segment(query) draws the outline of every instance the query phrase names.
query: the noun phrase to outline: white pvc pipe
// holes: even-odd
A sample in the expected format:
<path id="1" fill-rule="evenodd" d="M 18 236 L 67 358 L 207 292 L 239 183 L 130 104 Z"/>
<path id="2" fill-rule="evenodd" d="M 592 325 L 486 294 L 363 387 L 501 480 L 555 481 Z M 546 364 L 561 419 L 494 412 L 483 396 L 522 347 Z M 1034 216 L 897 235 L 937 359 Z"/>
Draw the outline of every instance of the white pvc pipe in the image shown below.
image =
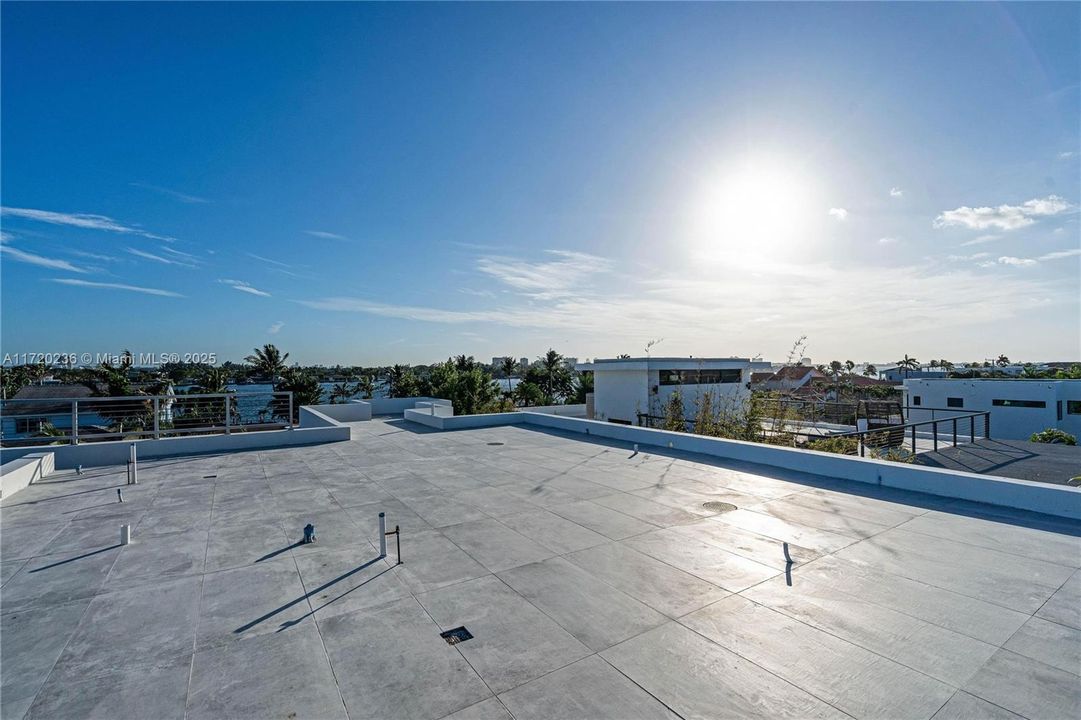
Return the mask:
<path id="1" fill-rule="evenodd" d="M 128 545 L 130 542 L 130 525 L 126 524 L 121 526 L 120 531 L 120 545 Z"/>
<path id="2" fill-rule="evenodd" d="M 385 558 L 387 554 L 386 527 L 385 512 L 380 512 L 378 518 L 380 546 L 380 557 Z"/>
<path id="3" fill-rule="evenodd" d="M 136 444 L 132 443 L 130 447 L 131 467 L 131 484 L 138 484 L 137 463 L 137 453 Z"/>

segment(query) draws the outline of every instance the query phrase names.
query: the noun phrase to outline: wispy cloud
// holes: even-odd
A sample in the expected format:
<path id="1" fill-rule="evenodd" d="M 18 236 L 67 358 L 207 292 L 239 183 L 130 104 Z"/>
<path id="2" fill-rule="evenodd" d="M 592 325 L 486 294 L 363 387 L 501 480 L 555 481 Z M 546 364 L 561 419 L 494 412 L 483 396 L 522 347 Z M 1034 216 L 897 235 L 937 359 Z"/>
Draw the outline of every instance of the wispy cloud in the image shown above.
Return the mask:
<path id="1" fill-rule="evenodd" d="M 844 208 L 830 208 L 828 211 L 828 215 L 834 218 L 839 221 L 845 221 L 849 214 L 848 210 Z"/>
<path id="2" fill-rule="evenodd" d="M 992 228 L 1005 231 L 1014 230 L 1031 225 L 1040 217 L 1057 215 L 1071 209 L 1071 204 L 1062 198 L 1055 195 L 1051 195 L 1045 198 L 1036 198 L 1019 205 L 1000 205 L 996 207 L 974 207 L 962 206 L 953 210 L 944 211 L 934 219 L 933 226 L 937 228 L 956 226 L 979 230 L 983 230 Z"/>
<path id="3" fill-rule="evenodd" d="M 201 197 L 188 194 L 167 188 L 143 183 L 131 182 L 131 186 L 148 190 L 171 197 L 184 203 L 191 204 L 205 204 L 210 202 L 208 199 Z"/>
<path id="4" fill-rule="evenodd" d="M 1078 154 L 1074 151 L 1066 151 L 1058 153 L 1058 159 L 1063 160 L 1070 159 Z"/>
<path id="5" fill-rule="evenodd" d="M 170 258 L 158 255 L 142 250 L 129 247 L 125 248 L 126 252 L 138 257 L 155 262 L 168 265 L 173 265 L 187 267 L 195 267 L 197 263 L 193 261 L 183 257 Z M 167 250 L 165 247 L 161 250 Z"/>
<path id="6" fill-rule="evenodd" d="M 309 235 L 322 239 L 341 240 L 346 240 L 350 239 L 340 234 L 319 230 L 305 230 L 304 232 Z"/>
<path id="7" fill-rule="evenodd" d="M 894 244 L 898 242 L 898 238 L 889 236 L 879 238 L 878 243 L 885 245 L 890 244 Z"/>
<path id="8" fill-rule="evenodd" d="M 121 259 L 114 256 L 78 250 L 66 250 L 70 254 L 85 258 L 107 262 L 117 262 Z"/>
<path id="9" fill-rule="evenodd" d="M 292 266 L 286 263 L 275 260 L 249 252 L 247 256 L 265 263 L 284 268 L 292 268 Z"/>
<path id="10" fill-rule="evenodd" d="M 981 260 L 986 258 L 991 257 L 990 253 L 984 252 L 977 253 L 966 255 L 948 255 L 946 259 L 952 262 L 957 262 Z"/>
<path id="11" fill-rule="evenodd" d="M 901 188 L 897 187 L 892 187 L 889 192 L 890 196 L 894 198 L 900 198 L 904 196 L 904 192 Z"/>
<path id="12" fill-rule="evenodd" d="M 997 240 L 1002 236 L 994 235 L 982 235 L 972 239 L 961 243 L 961 246 L 970 246 L 982 244 Z"/>
<path id="13" fill-rule="evenodd" d="M 1020 267 L 1028 267 L 1036 265 L 1038 261 L 1031 258 L 1023 258 L 1011 256 L 1002 256 L 997 259 L 998 264 Z M 985 263 L 985 267 L 994 263 Z"/>
<path id="14" fill-rule="evenodd" d="M 275 335 L 279 333 L 284 326 L 285 323 L 282 321 L 278 321 L 271 325 L 267 330 L 267 334 Z"/>
<path id="15" fill-rule="evenodd" d="M 238 291 L 262 297 L 271 297 L 270 293 L 258 289 L 243 281 L 230 279 L 219 279 L 219 283 L 229 286 Z"/>
<path id="16" fill-rule="evenodd" d="M 5 243 L 0 245 L 0 252 L 11 259 L 25 263 L 47 268 L 83 274 L 91 272 L 87 269 L 78 267 L 62 259 L 42 256 L 23 251 Z"/>
<path id="17" fill-rule="evenodd" d="M 139 228 L 124 225 L 109 217 L 101 215 L 78 213 L 65 213 L 33 209 L 4 207 L 0 207 L 0 214 L 13 217 L 18 217 L 51 224 L 68 226 L 126 234 L 132 234 L 159 240 L 170 241 L 174 238 L 153 234 Z"/>
<path id="18" fill-rule="evenodd" d="M 477 267 L 481 272 L 512 288 L 538 299 L 551 299 L 578 292 L 581 285 L 587 278 L 611 271 L 611 261 L 598 256 L 574 251 L 550 250 L 546 253 L 556 259 L 547 261 L 529 261 L 499 256 L 485 256 L 478 260 Z"/>
<path id="19" fill-rule="evenodd" d="M 185 297 L 178 293 L 162 289 L 136 286 L 117 283 L 110 283 L 94 282 L 76 279 L 66 278 L 53 278 L 52 282 L 73 286 L 97 289 L 108 289 L 134 292 L 156 296 L 169 297 Z"/>
<path id="20" fill-rule="evenodd" d="M 1072 257 L 1081 256 L 1081 249 L 1075 248 L 1048 253 L 1037 258 L 1039 261 L 1043 262 Z"/>

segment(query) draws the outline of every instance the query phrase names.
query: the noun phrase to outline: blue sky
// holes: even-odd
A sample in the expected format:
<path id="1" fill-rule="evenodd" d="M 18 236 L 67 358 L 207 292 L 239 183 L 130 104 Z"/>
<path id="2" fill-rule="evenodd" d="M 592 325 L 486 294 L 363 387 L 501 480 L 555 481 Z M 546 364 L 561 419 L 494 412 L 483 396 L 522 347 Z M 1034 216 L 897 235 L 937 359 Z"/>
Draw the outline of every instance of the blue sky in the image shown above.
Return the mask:
<path id="1" fill-rule="evenodd" d="M 2 4 L 2 327 L 2 352 L 209 352 L 238 361 L 254 346 L 273 341 L 303 363 L 429 362 L 454 354 L 535 356 L 552 346 L 578 358 L 641 353 L 649 339 L 664 338 L 653 353 L 783 357 L 802 334 L 813 360 L 978 359 L 1004 354 L 1033 361 L 1081 357 L 1081 93 L 1079 4 L 596 5 L 124 4 Z"/>

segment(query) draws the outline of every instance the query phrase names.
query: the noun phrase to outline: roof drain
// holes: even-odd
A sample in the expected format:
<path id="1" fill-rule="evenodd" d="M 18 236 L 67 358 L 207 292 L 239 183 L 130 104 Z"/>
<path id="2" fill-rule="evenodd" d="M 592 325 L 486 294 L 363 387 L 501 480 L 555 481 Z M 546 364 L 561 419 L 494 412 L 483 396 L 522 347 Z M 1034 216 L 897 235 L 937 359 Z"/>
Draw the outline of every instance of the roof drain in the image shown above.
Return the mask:
<path id="1" fill-rule="evenodd" d="M 702 508 L 718 513 L 729 512 L 738 509 L 736 505 L 730 503 L 718 501 L 709 501 L 702 504 Z"/>
<path id="2" fill-rule="evenodd" d="M 459 643 L 473 638 L 472 634 L 463 626 L 462 626 L 443 632 L 439 635 L 450 645 L 455 645 Z"/>

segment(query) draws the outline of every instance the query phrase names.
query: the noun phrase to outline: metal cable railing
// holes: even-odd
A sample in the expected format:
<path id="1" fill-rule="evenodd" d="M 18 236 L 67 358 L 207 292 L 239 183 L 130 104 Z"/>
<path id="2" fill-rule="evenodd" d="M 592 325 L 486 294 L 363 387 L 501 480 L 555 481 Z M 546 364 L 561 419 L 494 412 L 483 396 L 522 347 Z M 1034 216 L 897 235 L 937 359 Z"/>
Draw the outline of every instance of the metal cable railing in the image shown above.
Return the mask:
<path id="1" fill-rule="evenodd" d="M 255 392 L 247 393 L 144 395 L 118 397 L 46 398 L 7 399 L 0 401 L 0 446 L 9 447 L 86 443 L 124 439 L 142 439 L 283 429 L 293 426 L 295 409 L 292 392 Z"/>

